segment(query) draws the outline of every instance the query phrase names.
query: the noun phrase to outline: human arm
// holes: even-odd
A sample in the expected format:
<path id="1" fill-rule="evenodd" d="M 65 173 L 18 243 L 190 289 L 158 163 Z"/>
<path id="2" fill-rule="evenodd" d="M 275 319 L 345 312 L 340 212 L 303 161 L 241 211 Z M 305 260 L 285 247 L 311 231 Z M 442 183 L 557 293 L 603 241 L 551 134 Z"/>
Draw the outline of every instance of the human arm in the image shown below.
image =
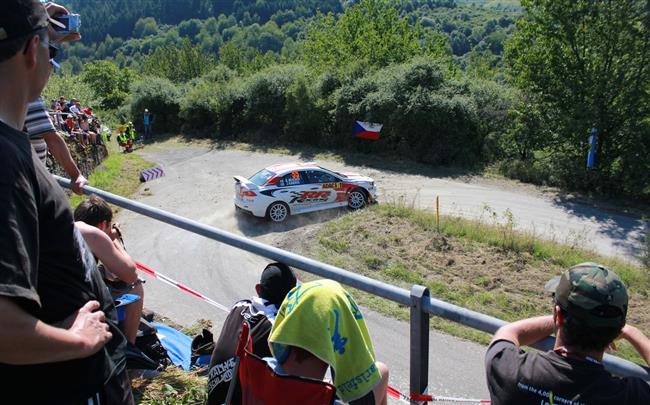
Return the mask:
<path id="1" fill-rule="evenodd" d="M 0 362 L 18 365 L 57 362 L 87 357 L 95 353 L 103 347 L 112 337 L 102 311 L 97 311 L 100 304 L 96 301 L 89 301 L 75 314 L 69 318 L 70 328 L 66 329 L 48 325 L 31 315 L 9 298 L 0 295 L 0 327 L 3 331 L 0 335 Z"/>
<path id="2" fill-rule="evenodd" d="M 517 347 L 526 346 L 539 341 L 550 335 L 554 332 L 554 322 L 552 316 L 548 315 L 520 320 L 503 326 L 495 333 L 491 343 L 500 340 L 505 340 L 514 343 Z"/>
<path id="3" fill-rule="evenodd" d="M 628 341 L 636 350 L 642 357 L 645 360 L 646 364 L 650 365 L 650 340 L 637 328 L 631 325 L 626 324 L 623 328 L 621 333 L 619 337 Z"/>
<path id="4" fill-rule="evenodd" d="M 119 238 L 112 240 L 108 235 L 98 228 L 89 225 L 83 222 L 79 221 L 74 224 L 81 233 L 93 254 L 103 263 L 106 268 L 118 278 L 124 282 L 130 284 L 136 282 L 138 278 L 137 276 L 135 263 L 124 249 Z"/>
<path id="5" fill-rule="evenodd" d="M 82 194 L 82 187 L 87 184 L 87 179 L 82 175 L 73 159 L 65 142 L 56 132 L 51 131 L 43 134 L 43 137 L 50 151 L 56 160 L 61 164 L 71 180 L 71 186 L 73 191 L 77 194 Z"/>

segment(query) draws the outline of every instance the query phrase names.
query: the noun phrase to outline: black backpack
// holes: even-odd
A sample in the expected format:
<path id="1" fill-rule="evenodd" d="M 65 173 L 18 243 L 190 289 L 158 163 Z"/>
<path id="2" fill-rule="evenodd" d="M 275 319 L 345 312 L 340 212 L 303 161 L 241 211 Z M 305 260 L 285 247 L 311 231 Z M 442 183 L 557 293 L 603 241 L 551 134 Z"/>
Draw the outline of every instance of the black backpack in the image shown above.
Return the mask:
<path id="1" fill-rule="evenodd" d="M 153 326 L 145 319 L 141 318 L 138 332 L 135 344 L 135 348 L 128 345 L 126 351 L 127 365 L 127 369 L 131 369 L 162 370 L 172 363 L 167 351 L 160 341 L 156 333 L 157 329 Z"/>

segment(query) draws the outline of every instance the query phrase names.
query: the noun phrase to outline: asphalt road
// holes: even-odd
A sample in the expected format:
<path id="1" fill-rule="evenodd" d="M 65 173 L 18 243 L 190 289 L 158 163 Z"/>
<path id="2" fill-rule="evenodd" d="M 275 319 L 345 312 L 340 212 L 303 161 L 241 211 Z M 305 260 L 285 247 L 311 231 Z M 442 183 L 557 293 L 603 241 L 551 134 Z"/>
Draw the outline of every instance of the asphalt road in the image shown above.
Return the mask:
<path id="1" fill-rule="evenodd" d="M 542 238 L 579 243 L 607 255 L 633 259 L 641 233 L 641 219 L 623 214 L 610 212 L 528 188 L 521 188 L 477 178 L 462 181 L 455 178 L 396 173 L 376 167 L 351 167 L 335 162 L 318 162 L 324 166 L 336 170 L 357 171 L 375 178 L 383 201 L 403 200 L 420 208 L 433 208 L 436 195 L 440 197 L 441 211 L 489 221 L 504 221 L 503 211 L 510 209 L 518 228 L 533 231 Z M 146 158 L 164 166 L 165 177 L 144 184 L 134 198 L 146 204 L 228 231 L 272 244 L 282 239 L 285 231 L 314 225 L 345 213 L 345 210 L 291 217 L 284 226 L 274 226 L 247 216 L 235 215 L 232 200 L 234 175 L 249 176 L 260 169 L 271 164 L 298 160 L 296 157 L 231 150 L 215 150 L 194 146 L 163 149 L 149 148 L 141 151 Z M 254 294 L 254 287 L 267 260 L 127 211 L 122 211 L 118 216 L 129 252 L 139 261 L 226 306 Z M 429 392 L 438 395 L 487 398 L 483 367 L 484 347 L 431 331 Z M 408 389 L 409 325 L 365 309 L 365 313 L 378 357 L 391 367 L 391 384 L 404 392 Z M 217 334 L 226 313 L 185 293 L 151 278 L 145 286 L 145 306 L 184 325 L 190 325 L 200 318 L 213 320 Z M 498 213 L 494 219 L 491 211 Z"/>

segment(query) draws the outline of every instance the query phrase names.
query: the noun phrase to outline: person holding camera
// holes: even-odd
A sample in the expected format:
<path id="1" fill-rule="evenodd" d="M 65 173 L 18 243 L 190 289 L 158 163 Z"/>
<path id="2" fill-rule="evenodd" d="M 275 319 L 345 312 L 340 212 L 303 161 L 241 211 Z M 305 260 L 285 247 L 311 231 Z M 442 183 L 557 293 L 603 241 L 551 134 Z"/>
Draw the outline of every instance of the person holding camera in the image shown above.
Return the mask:
<path id="1" fill-rule="evenodd" d="M 105 200 L 94 194 L 77 206 L 74 212 L 75 224 L 80 231 L 94 256 L 101 262 L 98 267 L 113 297 L 116 298 L 124 294 L 137 294 L 142 299 L 125 306 L 126 316 L 122 324 L 123 331 L 131 348 L 135 345 L 141 314 L 142 316 L 144 297 L 143 280 L 138 277 L 135 262 L 126 251 L 119 227 L 112 222 L 113 218 L 112 210 Z"/>
<path id="2" fill-rule="evenodd" d="M 55 159 L 62 167 L 71 180 L 72 190 L 79 195 L 83 186 L 87 184 L 87 180 L 79 170 L 63 138 L 59 136 L 53 123 L 49 116 L 46 104 L 42 96 L 29 103 L 23 129 L 29 136 L 31 143 L 43 164 L 45 165 L 48 149 Z M 49 28 L 51 46 L 50 50 L 51 64 L 58 50 L 53 44 L 74 41 L 80 39 L 80 34 L 76 32 L 62 31 L 61 23 L 57 20 L 69 15 L 68 10 L 56 3 L 45 3 L 46 8 L 52 17 L 49 19 L 50 25 L 57 24 L 56 28 Z"/>
<path id="3" fill-rule="evenodd" d="M 126 372 L 125 337 L 117 327 L 117 317 L 113 301 L 94 266 L 93 258 L 75 226 L 67 197 L 36 156 L 28 138 L 21 130 L 24 126 L 28 102 L 37 98 L 45 86 L 52 68 L 50 61 L 53 51 L 50 45 L 48 12 L 55 13 L 57 9 L 50 5 L 47 11 L 39 0 L 4 0 L 0 17 L 0 87 L 4 95 L 0 101 L 0 244 L 0 324 L 4 327 L 0 336 L 0 378 L 3 383 L 2 399 L 4 403 L 36 404 L 51 403 L 82 404 L 134 404 L 130 383 Z M 27 383 L 37 389 L 23 389 Z"/>

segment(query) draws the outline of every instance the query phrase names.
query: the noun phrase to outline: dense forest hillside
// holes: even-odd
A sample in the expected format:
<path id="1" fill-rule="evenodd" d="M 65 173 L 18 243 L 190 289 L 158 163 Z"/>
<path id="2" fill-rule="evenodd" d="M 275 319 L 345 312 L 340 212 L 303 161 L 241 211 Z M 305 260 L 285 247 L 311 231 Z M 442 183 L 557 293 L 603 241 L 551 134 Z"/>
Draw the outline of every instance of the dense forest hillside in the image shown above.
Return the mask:
<path id="1" fill-rule="evenodd" d="M 273 52 L 275 60 L 290 58 L 296 54 L 295 43 L 303 37 L 308 26 L 319 13 L 338 16 L 359 1 L 317 0 L 242 1 L 186 0 L 124 0 L 102 1 L 67 0 L 62 3 L 83 16 L 83 40 L 67 50 L 65 67 L 77 74 L 85 62 L 112 57 L 119 66 L 139 66 L 145 56 L 157 48 L 165 46 L 180 46 L 186 39 L 206 52 L 217 56 L 222 46 L 229 42 L 249 54 Z M 466 60 L 481 58 L 493 66 L 498 64 L 505 40 L 512 31 L 514 21 L 521 13 L 521 9 L 513 2 L 498 3 L 481 1 L 423 0 L 406 0 L 397 3 L 400 14 L 414 24 L 419 24 L 427 31 L 444 33 L 448 38 L 450 52 L 461 60 L 462 67 L 467 64 Z"/>
<path id="2" fill-rule="evenodd" d="M 645 0 L 510 0 L 112 0 L 63 0 L 63 4 L 82 16 L 82 41 L 63 46 L 62 71 L 52 76 L 46 96 L 78 96 L 122 120 L 130 120 L 139 125 L 144 107 L 154 110 L 157 132 L 182 132 L 189 136 L 290 144 L 305 144 L 406 158 L 433 165 L 458 165 L 480 170 L 489 168 L 521 180 L 608 195 L 650 201 L 650 29 L 650 11 Z M 350 135 L 354 120 L 380 122 L 385 125 L 379 142 L 362 142 Z M 586 168 L 587 154 L 595 156 Z"/>

